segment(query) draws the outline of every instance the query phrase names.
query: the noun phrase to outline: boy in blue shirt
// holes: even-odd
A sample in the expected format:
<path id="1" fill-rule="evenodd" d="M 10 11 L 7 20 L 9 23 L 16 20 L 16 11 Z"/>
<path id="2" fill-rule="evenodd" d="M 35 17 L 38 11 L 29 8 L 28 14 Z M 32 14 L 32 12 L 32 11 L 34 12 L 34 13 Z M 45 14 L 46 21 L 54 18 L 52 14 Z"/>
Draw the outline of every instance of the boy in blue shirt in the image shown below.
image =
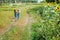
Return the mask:
<path id="1" fill-rule="evenodd" d="M 17 11 L 17 16 L 18 20 L 20 16 L 20 13 L 18 9 Z"/>

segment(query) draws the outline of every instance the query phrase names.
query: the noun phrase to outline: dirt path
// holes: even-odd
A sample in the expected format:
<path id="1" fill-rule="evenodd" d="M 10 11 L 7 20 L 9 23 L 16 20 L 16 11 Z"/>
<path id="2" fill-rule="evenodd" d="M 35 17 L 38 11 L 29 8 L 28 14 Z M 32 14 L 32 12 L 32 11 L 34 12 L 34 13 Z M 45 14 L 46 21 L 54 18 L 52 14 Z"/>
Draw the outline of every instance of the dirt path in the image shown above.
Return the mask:
<path id="1" fill-rule="evenodd" d="M 14 24 L 15 26 L 21 28 L 19 29 L 23 29 L 20 31 L 24 31 L 24 26 L 29 24 L 30 23 L 30 19 L 28 14 L 26 13 L 25 17 L 24 17 L 20 19 L 15 22 L 14 19 L 12 21 L 8 26 L 0 31 L 0 35 L 2 35 L 9 31 Z"/>
<path id="2" fill-rule="evenodd" d="M 28 26 L 30 22 L 30 18 L 28 14 L 26 12 L 26 16 L 22 18 L 16 22 L 15 26 L 20 28 L 23 33 L 24 31 L 24 29 L 27 24 Z"/>
<path id="3" fill-rule="evenodd" d="M 28 13 L 26 13 L 26 9 L 24 9 L 24 13 L 22 7 L 21 9 L 20 7 L 21 12 L 21 16 L 22 15 L 18 21 L 17 19 L 16 23 L 13 18 L 12 22 L 8 25 L 6 25 L 8 26 L 0 31 L 0 35 L 3 35 L 11 29 L 13 25 L 14 26 L 20 28 L 21 34 L 24 33 L 25 29 L 25 26 L 30 24 L 30 18 Z M 28 31 L 30 31 L 30 29 L 31 28 L 27 27 Z M 30 35 L 30 32 L 29 33 Z M 30 37 L 30 36 L 29 35 L 29 37 Z M 0 38 L 0 40 L 1 40 L 1 39 Z"/>

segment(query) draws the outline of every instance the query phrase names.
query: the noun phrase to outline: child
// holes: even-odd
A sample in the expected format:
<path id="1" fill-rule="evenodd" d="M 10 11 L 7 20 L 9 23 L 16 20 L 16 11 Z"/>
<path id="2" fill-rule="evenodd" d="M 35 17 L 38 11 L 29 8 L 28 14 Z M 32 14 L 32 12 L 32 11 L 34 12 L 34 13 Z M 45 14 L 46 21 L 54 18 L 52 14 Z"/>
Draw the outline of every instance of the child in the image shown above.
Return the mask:
<path id="1" fill-rule="evenodd" d="M 19 20 L 19 18 L 20 13 L 18 9 L 17 11 L 17 17 Z"/>
<path id="2" fill-rule="evenodd" d="M 14 8 L 14 18 L 16 18 L 16 10 Z"/>

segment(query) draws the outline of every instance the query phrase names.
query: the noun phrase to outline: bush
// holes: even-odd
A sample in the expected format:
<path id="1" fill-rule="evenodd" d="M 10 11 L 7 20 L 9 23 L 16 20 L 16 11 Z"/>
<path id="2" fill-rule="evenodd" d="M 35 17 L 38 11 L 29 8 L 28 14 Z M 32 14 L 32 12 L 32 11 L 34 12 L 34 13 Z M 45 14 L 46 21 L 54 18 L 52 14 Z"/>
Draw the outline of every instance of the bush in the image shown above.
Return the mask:
<path id="1" fill-rule="evenodd" d="M 46 0 L 46 2 L 49 2 L 47 3 L 51 2 L 55 2 L 55 0 Z"/>
<path id="2" fill-rule="evenodd" d="M 35 9 L 30 9 L 29 13 L 31 17 L 33 17 L 34 18 L 34 16 L 36 17 L 34 20 L 36 19 L 36 22 L 35 23 L 32 23 L 32 25 L 31 25 L 31 38 L 32 40 L 60 40 L 60 37 L 59 37 L 60 36 L 60 31 L 59 30 L 60 30 L 60 27 L 59 27 L 60 25 L 57 25 L 58 22 L 60 20 L 59 14 L 60 14 L 58 11 L 57 12 L 54 11 L 54 9 L 56 6 L 46 6 L 46 7 L 44 7 L 42 6 L 42 8 L 41 9 L 38 7 L 35 8 Z M 39 12 L 42 12 L 42 16 L 41 17 L 39 15 L 35 15 L 40 13 L 36 13 L 37 9 Z M 31 15 L 34 14 L 34 16 Z M 39 11 L 42 10 L 42 11 Z M 31 14 L 31 13 L 33 13 Z M 36 13 L 36 14 L 35 13 Z M 41 15 L 41 14 L 40 14 Z M 37 17 L 36 16 L 37 16 Z M 59 24 L 60 24 L 60 23 Z"/>
<path id="3" fill-rule="evenodd" d="M 33 13 L 41 15 L 42 17 L 44 6 L 39 6 L 41 7 L 34 8 L 27 11 L 31 14 L 35 14 Z M 32 13 L 32 11 L 33 11 L 33 12 Z"/>

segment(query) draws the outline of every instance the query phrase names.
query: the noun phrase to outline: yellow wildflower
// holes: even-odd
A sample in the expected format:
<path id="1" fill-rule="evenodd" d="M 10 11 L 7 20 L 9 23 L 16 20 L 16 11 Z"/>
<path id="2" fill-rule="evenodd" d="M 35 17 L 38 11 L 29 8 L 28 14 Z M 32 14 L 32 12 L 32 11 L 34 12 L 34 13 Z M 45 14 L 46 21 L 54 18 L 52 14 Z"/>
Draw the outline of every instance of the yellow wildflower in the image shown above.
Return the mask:
<path id="1" fill-rule="evenodd" d="M 55 12 L 60 11 L 60 6 L 56 6 L 55 11 Z"/>

